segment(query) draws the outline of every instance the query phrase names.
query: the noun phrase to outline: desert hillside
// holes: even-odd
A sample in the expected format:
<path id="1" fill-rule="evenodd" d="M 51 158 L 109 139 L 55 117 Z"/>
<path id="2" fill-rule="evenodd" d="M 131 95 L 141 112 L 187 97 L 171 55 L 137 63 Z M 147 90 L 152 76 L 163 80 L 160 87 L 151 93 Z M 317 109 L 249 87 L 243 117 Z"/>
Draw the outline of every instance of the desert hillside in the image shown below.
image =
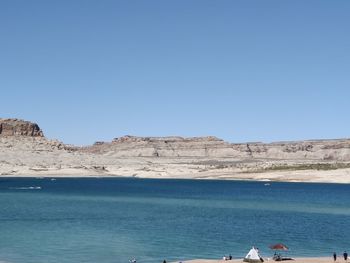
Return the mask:
<path id="1" fill-rule="evenodd" d="M 0 175 L 5 176 L 126 176 L 156 178 L 191 178 L 214 179 L 242 179 L 284 181 L 326 182 L 337 182 L 350 183 L 350 139 L 345 139 L 266 143 L 229 143 L 212 136 L 187 138 L 177 137 L 142 137 L 126 136 L 114 139 L 110 142 L 97 142 L 93 145 L 85 147 L 79 147 L 65 144 L 56 140 L 47 139 L 37 124 L 26 121 L 14 119 L 0 119 Z"/>

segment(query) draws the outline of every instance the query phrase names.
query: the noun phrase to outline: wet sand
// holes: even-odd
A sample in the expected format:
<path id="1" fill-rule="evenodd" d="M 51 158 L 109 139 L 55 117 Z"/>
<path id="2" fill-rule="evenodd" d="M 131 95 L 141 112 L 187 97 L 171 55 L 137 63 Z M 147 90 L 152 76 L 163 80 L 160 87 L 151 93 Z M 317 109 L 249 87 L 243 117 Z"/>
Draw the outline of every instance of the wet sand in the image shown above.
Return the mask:
<path id="1" fill-rule="evenodd" d="M 282 262 L 301 263 L 330 263 L 334 262 L 332 257 L 312 257 L 308 258 L 294 258 L 294 260 L 288 260 Z M 180 261 L 172 262 L 175 263 L 181 262 L 184 263 L 224 263 L 224 262 L 228 263 L 232 262 L 233 263 L 243 262 L 243 259 L 223 260 L 217 260 L 199 259 L 193 259 L 195 260 Z M 344 259 L 341 258 L 336 261 L 338 263 L 345 263 Z M 271 259 L 269 261 L 266 257 L 264 262 L 278 262 Z M 347 261 L 350 262 L 350 260 Z"/>

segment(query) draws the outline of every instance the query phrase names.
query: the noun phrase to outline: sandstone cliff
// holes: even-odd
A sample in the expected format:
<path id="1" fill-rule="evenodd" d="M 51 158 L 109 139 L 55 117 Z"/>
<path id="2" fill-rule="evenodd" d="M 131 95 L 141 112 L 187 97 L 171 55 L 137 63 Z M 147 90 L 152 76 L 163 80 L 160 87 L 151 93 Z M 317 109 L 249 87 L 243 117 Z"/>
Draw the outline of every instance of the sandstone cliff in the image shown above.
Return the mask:
<path id="1" fill-rule="evenodd" d="M 110 142 L 97 142 L 93 145 L 86 147 L 79 147 L 67 145 L 56 140 L 49 140 L 44 137 L 38 125 L 33 123 L 14 119 L 0 119 L 0 175 L 7 176 L 19 175 L 26 176 L 124 176 L 155 178 L 192 178 L 229 179 L 326 182 L 339 182 L 350 183 L 350 139 L 328 140 L 319 140 L 292 142 L 264 143 L 229 143 L 212 136 L 187 138 L 179 137 L 144 137 L 126 136 L 114 139 Z"/>
<path id="2" fill-rule="evenodd" d="M 300 160 L 339 161 L 350 161 L 350 139 L 328 140 L 316 140 L 293 142 L 263 143 L 229 143 L 215 137 L 195 137 L 191 138 L 173 137 L 145 137 L 125 136 L 115 139 L 111 142 L 98 142 L 91 146 L 82 148 L 81 151 L 99 154 L 108 154 L 117 157 L 160 157 L 175 158 L 180 157 L 184 158 L 188 157 L 207 158 L 227 158 L 250 159 Z"/>
<path id="3" fill-rule="evenodd" d="M 0 118 L 0 136 L 27 136 L 38 137 L 42 137 L 44 136 L 42 131 L 36 123 L 30 123 L 32 122 L 16 119 L 4 119 Z"/>

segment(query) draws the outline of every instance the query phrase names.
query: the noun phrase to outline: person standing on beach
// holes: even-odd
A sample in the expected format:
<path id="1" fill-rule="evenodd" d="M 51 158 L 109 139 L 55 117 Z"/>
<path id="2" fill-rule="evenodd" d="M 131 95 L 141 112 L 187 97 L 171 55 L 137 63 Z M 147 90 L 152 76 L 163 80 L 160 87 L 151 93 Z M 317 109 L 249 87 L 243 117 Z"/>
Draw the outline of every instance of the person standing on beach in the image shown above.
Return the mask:
<path id="1" fill-rule="evenodd" d="M 348 257 L 348 253 L 345 251 L 344 250 L 343 257 L 344 255 L 344 260 L 347 261 Z"/>
<path id="2" fill-rule="evenodd" d="M 335 261 L 336 263 L 337 256 L 335 251 L 333 254 L 334 263 Z"/>

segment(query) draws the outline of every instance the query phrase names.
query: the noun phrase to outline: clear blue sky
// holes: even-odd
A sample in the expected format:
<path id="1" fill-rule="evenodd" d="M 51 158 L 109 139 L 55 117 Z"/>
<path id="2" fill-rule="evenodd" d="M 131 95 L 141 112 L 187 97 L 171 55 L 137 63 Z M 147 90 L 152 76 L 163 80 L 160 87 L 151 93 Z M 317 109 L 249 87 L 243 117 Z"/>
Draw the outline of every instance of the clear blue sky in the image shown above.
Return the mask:
<path id="1" fill-rule="evenodd" d="M 350 137 L 350 1 L 294 0 L 259 1 L 235 0 L 208 1 L 204 0 L 143 1 L 37 0 L 1 0 L 0 5 L 0 82 L 1 96 L 0 117 L 15 117 L 38 122 L 48 138 L 56 138 L 67 143 L 89 144 L 97 140 L 109 140 L 126 134 L 142 136 L 165 136 L 170 135 L 193 136 L 213 135 L 232 142 L 292 140 L 301 139 Z"/>

